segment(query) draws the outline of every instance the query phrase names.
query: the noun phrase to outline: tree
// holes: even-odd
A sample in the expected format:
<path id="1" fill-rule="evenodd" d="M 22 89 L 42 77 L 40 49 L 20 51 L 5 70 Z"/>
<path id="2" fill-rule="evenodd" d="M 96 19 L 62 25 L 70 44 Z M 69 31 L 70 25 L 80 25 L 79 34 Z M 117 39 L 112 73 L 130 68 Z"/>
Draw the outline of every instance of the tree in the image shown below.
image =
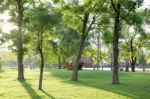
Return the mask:
<path id="1" fill-rule="evenodd" d="M 111 65 L 111 72 L 113 69 L 113 53 L 112 48 L 113 50 L 112 45 L 113 40 L 112 37 L 113 39 L 112 26 L 112 22 L 110 21 L 108 21 L 111 16 L 106 15 L 108 16 L 107 22 L 105 23 L 107 23 L 105 27 L 104 25 L 104 29 L 103 27 L 101 31 L 102 31 L 102 40 L 104 44 L 108 49 L 109 57 L 109 61 Z M 109 24 L 108 25 L 108 23 L 109 23 Z"/>
<path id="2" fill-rule="evenodd" d="M 77 51 L 77 49 L 76 49 L 79 44 L 79 33 L 76 31 L 70 28 L 65 27 L 62 23 L 62 25 L 61 28 L 57 28 L 55 32 L 55 36 L 53 37 L 57 37 L 58 40 L 56 41 L 51 40 L 51 43 L 53 48 L 53 52 L 57 55 L 58 59 L 59 68 L 61 68 L 61 63 L 63 62 L 64 64 L 66 60 L 70 61 Z"/>
<path id="3" fill-rule="evenodd" d="M 27 0 L 15 0 L 17 1 L 11 0 L 7 0 L 6 2 L 3 0 L 2 6 L 1 7 L 3 11 L 8 10 L 10 11 L 11 16 L 12 16 L 14 17 L 10 20 L 13 22 L 17 24 L 18 28 L 17 34 L 15 38 L 16 38 L 17 42 L 16 44 L 17 52 L 18 69 L 18 80 L 24 80 L 24 76 L 23 63 L 23 36 L 22 38 L 23 32 L 23 24 L 24 14 L 24 10 L 27 8 L 23 6 L 27 3 Z"/>
<path id="4" fill-rule="evenodd" d="M 117 84 L 121 83 L 119 81 L 118 69 L 119 69 L 118 59 L 119 51 L 118 44 L 119 46 L 119 40 L 121 28 L 120 21 L 125 19 L 129 16 L 132 11 L 135 11 L 136 7 L 139 7 L 142 2 L 143 1 L 137 1 L 139 0 L 135 1 L 129 1 L 123 0 L 125 1 L 119 0 L 111 0 L 111 5 L 114 11 L 114 29 L 113 34 L 114 32 L 113 37 L 113 60 L 114 58 L 113 63 L 113 78 L 112 82 L 113 84 Z"/>
<path id="5" fill-rule="evenodd" d="M 71 3 L 66 4 L 65 8 L 63 12 L 64 17 L 67 19 L 67 23 L 69 27 L 70 26 L 73 30 L 74 29 L 80 33 L 80 42 L 76 57 L 75 62 L 73 64 L 74 69 L 73 70 L 72 77 L 71 79 L 75 81 L 77 81 L 78 73 L 78 68 L 81 57 L 85 46 L 85 41 L 86 41 L 90 31 L 93 29 L 93 24 L 94 26 L 97 16 L 98 18 L 98 13 L 96 13 L 96 11 L 98 12 L 99 7 L 104 7 L 104 1 L 100 0 L 102 1 L 95 1 L 97 0 L 90 1 L 92 0 L 87 0 L 83 1 L 73 0 L 73 2 L 69 2 Z M 68 20 L 70 16 L 73 17 L 69 20 Z M 101 12 L 103 12 L 102 9 Z"/>
<path id="6" fill-rule="evenodd" d="M 99 32 L 97 33 L 94 34 L 93 32 L 93 38 L 92 36 L 91 43 L 92 43 L 90 47 L 93 47 L 93 45 L 97 47 L 98 48 L 88 50 L 91 51 L 91 56 L 93 59 L 94 64 L 93 65 L 94 71 L 96 67 L 98 71 L 101 66 L 100 63 L 101 63 L 103 58 L 104 58 L 102 55 L 101 44 L 102 46 L 102 41 L 100 40 L 101 38 L 101 33 Z M 96 53 L 96 57 L 95 55 Z"/>
<path id="7" fill-rule="evenodd" d="M 129 50 L 130 48 L 129 43 L 125 40 L 126 41 L 122 43 L 120 47 L 121 47 L 120 50 L 121 48 L 120 54 L 120 58 L 124 60 L 125 62 L 125 72 L 129 72 L 129 67 L 130 63 L 129 65 L 130 55 Z M 125 37 L 125 39 L 126 39 L 126 38 Z"/>
<path id="8" fill-rule="evenodd" d="M 51 12 L 48 10 L 49 6 L 43 6 L 42 4 L 37 7 L 35 6 L 33 10 L 33 12 L 29 13 L 33 15 L 32 16 L 30 19 L 30 23 L 31 27 L 29 28 L 33 33 L 37 33 L 35 34 L 34 35 L 34 36 L 37 40 L 37 49 L 39 53 L 41 61 L 40 68 L 39 86 L 39 88 L 38 86 L 39 90 L 42 90 L 42 86 L 43 72 L 45 62 L 44 55 L 44 49 L 43 51 L 44 47 L 44 38 L 46 38 L 47 34 L 47 33 L 51 33 L 49 31 L 51 30 L 54 24 L 58 23 L 57 19 L 60 19 L 58 18 L 59 16 L 57 13 L 56 15 L 52 13 L 52 10 Z"/>
<path id="9" fill-rule="evenodd" d="M 141 54 L 140 52 L 140 58 L 139 63 L 142 64 L 143 70 L 144 72 L 145 70 L 145 66 L 146 62 L 145 57 L 146 55 L 144 53 L 144 48 L 141 48 L 140 50 Z"/>
<path id="10" fill-rule="evenodd" d="M 23 65 L 23 45 L 22 36 L 23 28 L 22 30 L 23 26 L 23 15 L 24 17 L 23 13 L 24 13 L 23 3 L 24 5 L 23 0 L 17 0 L 18 15 L 18 29 L 19 27 L 18 31 L 17 42 L 18 43 L 17 46 L 17 50 L 18 56 L 17 54 L 18 66 L 18 79 L 20 80 L 24 80 L 24 76 Z"/>
<path id="11" fill-rule="evenodd" d="M 43 76 L 44 62 L 43 47 L 43 33 L 45 32 L 44 27 L 48 25 L 49 23 L 49 18 L 48 20 L 49 15 L 46 13 L 49 13 L 44 10 L 46 9 L 40 8 L 36 10 L 38 14 L 36 16 L 35 14 L 35 19 L 38 19 L 36 20 L 37 22 L 38 23 L 33 26 L 38 27 L 36 32 L 38 33 L 36 33 L 37 39 L 37 49 L 40 55 L 41 60 L 40 71 L 39 84 L 39 88 L 38 86 L 39 90 L 42 90 L 42 82 Z"/>
<path id="12" fill-rule="evenodd" d="M 61 56 L 62 56 L 61 52 L 63 52 L 62 49 L 62 48 L 58 43 L 60 42 L 51 40 L 50 42 L 52 47 L 52 49 L 54 53 L 57 57 L 58 63 L 58 68 L 61 69 Z"/>

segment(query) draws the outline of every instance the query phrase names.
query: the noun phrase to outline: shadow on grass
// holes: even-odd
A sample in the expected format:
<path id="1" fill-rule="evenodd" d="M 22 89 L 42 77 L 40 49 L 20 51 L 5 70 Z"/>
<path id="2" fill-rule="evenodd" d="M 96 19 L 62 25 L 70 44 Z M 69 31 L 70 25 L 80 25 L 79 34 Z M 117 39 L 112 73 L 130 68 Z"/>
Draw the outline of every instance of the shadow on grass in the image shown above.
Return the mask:
<path id="1" fill-rule="evenodd" d="M 90 87 L 107 91 L 122 95 L 122 96 L 126 96 L 135 99 L 150 99 L 150 95 L 146 92 L 150 92 L 150 87 L 149 89 L 150 84 L 144 82 L 149 82 L 150 80 L 150 79 L 146 80 L 143 80 L 142 76 L 140 77 L 135 78 L 134 74 L 126 73 L 121 73 L 120 77 L 122 82 L 124 82 L 118 85 L 113 85 L 111 84 L 112 74 L 111 72 L 105 72 L 85 71 L 81 71 L 79 74 L 79 78 L 80 80 L 76 82 L 75 81 L 71 81 L 70 78 L 71 72 L 65 71 L 52 71 L 50 72 L 52 76 L 59 78 L 62 82 L 63 83 L 73 84 L 79 86 L 85 86 Z"/>
<path id="2" fill-rule="evenodd" d="M 42 99 L 42 97 L 35 92 L 35 91 L 31 86 L 26 80 L 22 80 L 24 81 L 19 81 L 24 88 L 28 93 L 30 95 L 31 99 Z"/>
<path id="3" fill-rule="evenodd" d="M 43 90 L 41 91 L 51 99 L 57 99 L 45 91 Z"/>

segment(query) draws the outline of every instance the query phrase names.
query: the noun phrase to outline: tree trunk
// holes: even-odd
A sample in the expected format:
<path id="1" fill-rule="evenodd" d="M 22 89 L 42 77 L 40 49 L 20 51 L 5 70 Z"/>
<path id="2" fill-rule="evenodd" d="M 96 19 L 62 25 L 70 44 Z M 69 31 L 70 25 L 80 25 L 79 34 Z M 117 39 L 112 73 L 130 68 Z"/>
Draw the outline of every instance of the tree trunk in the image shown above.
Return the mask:
<path id="1" fill-rule="evenodd" d="M 58 55 L 58 64 L 60 70 L 61 68 L 61 57 L 62 56 Z"/>
<path id="2" fill-rule="evenodd" d="M 43 76 L 44 62 L 43 52 L 42 49 L 39 49 L 39 51 L 41 59 L 40 72 L 39 85 L 39 90 L 42 90 L 42 86 Z"/>
<path id="3" fill-rule="evenodd" d="M 65 68 L 66 59 L 67 58 L 63 57 L 63 68 Z"/>
<path id="4" fill-rule="evenodd" d="M 43 48 L 43 34 L 42 29 L 43 31 L 43 26 L 42 26 L 40 31 L 38 31 L 38 49 L 40 56 L 41 60 L 40 71 L 39 84 L 39 90 L 42 90 L 42 86 L 43 76 L 44 62 Z"/>
<path id="5" fill-rule="evenodd" d="M 111 65 L 110 70 L 113 71 L 113 53 L 111 53 Z"/>
<path id="6" fill-rule="evenodd" d="M 91 52 L 92 64 L 93 70 L 95 70 L 95 65 L 93 59 L 94 61 L 94 56 Z"/>
<path id="7" fill-rule="evenodd" d="M 131 66 L 132 72 L 135 72 L 135 64 L 133 60 L 132 59 Z"/>
<path id="8" fill-rule="evenodd" d="M 100 34 L 98 34 L 97 39 L 97 43 L 98 41 L 97 46 L 98 50 L 97 51 L 97 70 L 99 70 L 100 64 L 99 66 L 100 62 Z"/>
<path id="9" fill-rule="evenodd" d="M 145 70 L 145 60 L 143 48 L 141 50 L 141 62 L 143 69 L 144 72 Z"/>
<path id="10" fill-rule="evenodd" d="M 126 62 L 125 72 L 129 72 L 129 60 L 127 59 L 125 60 Z"/>
<path id="11" fill-rule="evenodd" d="M 78 73 L 78 68 L 81 58 L 82 53 L 84 48 L 85 38 L 81 37 L 83 38 L 81 38 L 80 47 L 78 51 L 77 57 L 75 63 L 73 63 L 73 67 L 74 69 L 73 70 L 72 79 L 70 80 L 77 81 Z"/>
<path id="12" fill-rule="evenodd" d="M 135 72 L 135 69 L 136 57 L 134 57 L 133 42 L 133 38 L 131 37 L 130 43 L 131 55 L 131 68 L 132 72 Z"/>
<path id="13" fill-rule="evenodd" d="M 141 64 L 143 65 L 143 71 L 145 71 L 145 64 Z"/>
<path id="14" fill-rule="evenodd" d="M 75 62 L 74 64 L 73 62 L 73 69 L 74 67 L 71 80 L 76 81 L 77 81 L 78 73 L 78 68 L 81 58 L 82 53 L 83 51 L 86 38 L 88 36 L 88 32 L 85 30 L 87 30 L 87 26 L 89 15 L 89 13 L 85 13 L 84 16 L 83 25 L 82 29 L 82 33 L 80 43 L 80 45 L 77 55 Z"/>
<path id="15" fill-rule="evenodd" d="M 19 29 L 17 37 L 17 55 L 18 69 L 18 80 L 24 80 L 24 76 L 23 61 L 23 44 L 22 35 L 22 31 L 23 17 L 23 1 L 21 0 L 17 0 L 18 12 L 18 27 Z"/>
<path id="16" fill-rule="evenodd" d="M 113 45 L 113 77 L 112 84 L 119 84 L 120 83 L 119 80 L 119 74 L 118 76 L 119 70 L 118 71 L 119 68 L 118 61 L 119 47 L 118 49 L 119 41 L 119 30 L 120 26 L 119 23 L 120 19 L 119 21 L 120 15 L 120 4 L 117 5 L 117 10 L 119 11 L 116 12 L 115 19 L 114 30 Z"/>
<path id="17" fill-rule="evenodd" d="M 145 71 L 145 64 L 144 55 L 142 55 L 142 63 L 143 71 Z"/>

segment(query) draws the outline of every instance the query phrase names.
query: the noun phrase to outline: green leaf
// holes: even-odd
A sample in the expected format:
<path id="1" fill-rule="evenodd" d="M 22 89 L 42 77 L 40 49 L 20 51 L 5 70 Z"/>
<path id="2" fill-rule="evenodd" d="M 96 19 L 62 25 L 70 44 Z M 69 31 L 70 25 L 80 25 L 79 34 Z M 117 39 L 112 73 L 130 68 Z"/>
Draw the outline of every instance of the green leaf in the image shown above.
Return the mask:
<path id="1" fill-rule="evenodd" d="M 62 0 L 53 0 L 54 3 L 58 3 Z"/>

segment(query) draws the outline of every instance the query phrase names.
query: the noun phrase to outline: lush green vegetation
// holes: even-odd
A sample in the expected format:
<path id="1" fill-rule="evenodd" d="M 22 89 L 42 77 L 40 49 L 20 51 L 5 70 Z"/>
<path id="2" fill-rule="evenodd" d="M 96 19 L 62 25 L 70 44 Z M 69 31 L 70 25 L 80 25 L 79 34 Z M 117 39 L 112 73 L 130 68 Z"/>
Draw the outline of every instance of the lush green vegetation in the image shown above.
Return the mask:
<path id="1" fill-rule="evenodd" d="M 149 85 L 150 87 L 150 73 L 140 73 L 142 72 L 136 73 L 126 73 L 122 72 L 121 71 L 120 76 L 122 83 L 116 86 L 115 86 L 110 83 L 112 74 L 111 72 L 101 71 L 79 71 L 79 80 L 78 82 L 74 82 L 70 80 L 71 71 L 65 70 L 46 70 L 46 72 L 44 72 L 44 77 L 43 81 L 44 85 L 43 87 L 44 89 L 43 91 L 39 91 L 37 87 L 38 83 L 39 70 L 25 70 L 26 80 L 24 81 L 20 81 L 16 79 L 17 71 L 15 70 L 3 70 L 5 71 L 0 71 L 0 98 L 3 99 L 30 99 L 28 98 L 35 99 L 149 99 L 150 97 L 150 93 L 149 95 L 150 90 Z"/>
<path id="2" fill-rule="evenodd" d="M 144 6 L 147 0 L 0 0 L 0 86 L 0 98 L 15 99 L 22 99 L 20 98 L 29 99 L 29 98 L 36 99 L 50 99 L 48 98 L 57 99 L 102 99 L 106 98 L 111 99 L 122 99 L 129 98 L 146 99 L 150 98 L 149 91 L 149 73 L 144 73 L 150 66 L 150 7 L 145 8 Z M 80 71 L 81 67 L 97 69 L 98 71 Z M 107 72 L 99 71 L 99 69 L 105 67 L 106 67 L 112 70 L 112 72 Z M 137 68 L 143 69 L 143 73 L 131 73 L 128 71 L 136 72 Z M 61 68 L 71 68 L 73 71 L 67 71 Z M 119 73 L 119 70 L 124 70 L 129 73 Z M 52 68 L 57 68 L 61 70 L 52 70 Z M 41 70 L 32 70 L 38 67 Z M 14 70 L 5 69 L 10 68 Z M 10 27 L 9 24 L 13 24 Z M 31 70 L 26 70 L 27 68 Z"/>

